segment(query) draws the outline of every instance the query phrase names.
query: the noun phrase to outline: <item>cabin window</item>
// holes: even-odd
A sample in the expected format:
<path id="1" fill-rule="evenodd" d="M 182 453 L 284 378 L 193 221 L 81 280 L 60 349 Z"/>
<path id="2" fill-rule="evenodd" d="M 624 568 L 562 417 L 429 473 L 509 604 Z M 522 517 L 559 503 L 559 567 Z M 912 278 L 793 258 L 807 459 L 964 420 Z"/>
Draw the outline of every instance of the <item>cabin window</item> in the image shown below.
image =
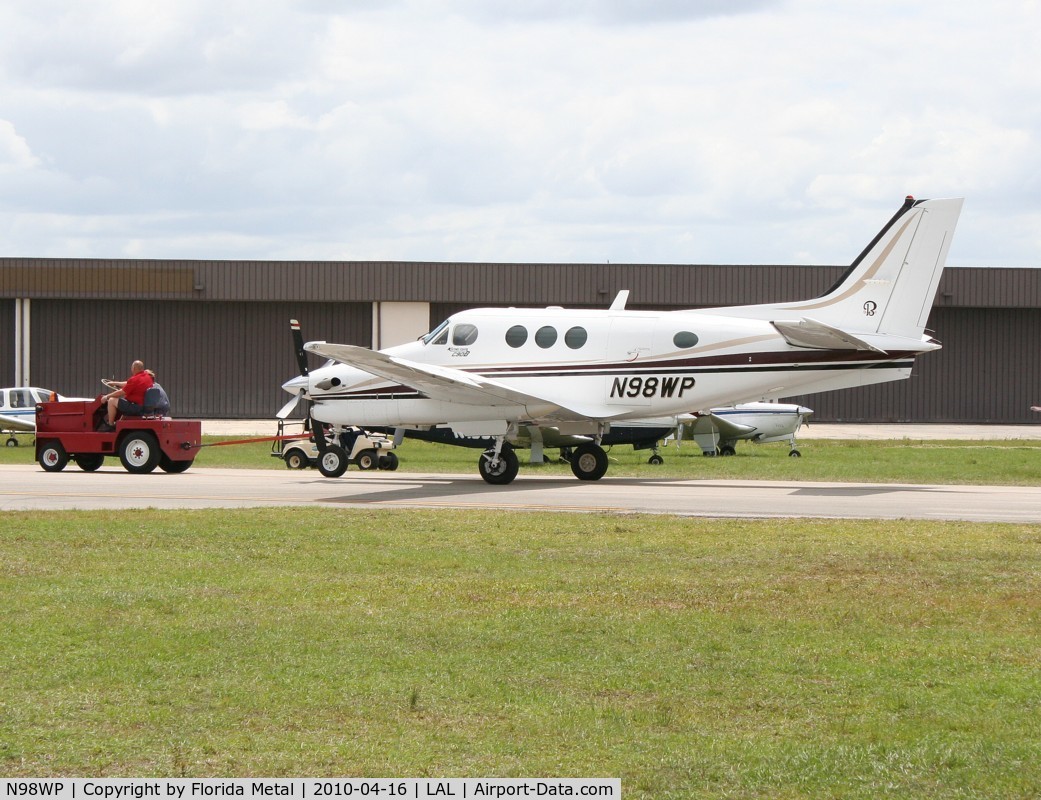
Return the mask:
<path id="1" fill-rule="evenodd" d="M 508 329 L 505 335 L 506 342 L 510 347 L 517 348 L 521 347 L 526 343 L 528 336 L 527 329 L 522 325 L 514 325 Z"/>
<path id="2" fill-rule="evenodd" d="M 449 322 L 446 320 L 429 333 L 422 337 L 422 341 L 426 344 L 430 344 L 443 345 L 447 343 L 447 339 Z"/>
<path id="3" fill-rule="evenodd" d="M 688 331 L 682 331 L 675 334 L 673 338 L 674 345 L 678 348 L 690 348 L 695 346 L 698 344 L 699 338 L 696 334 Z"/>
<path id="4" fill-rule="evenodd" d="M 555 328 L 551 326 L 543 326 L 536 332 L 535 337 L 536 344 L 543 349 L 551 348 L 556 342 L 558 334 Z"/>
<path id="5" fill-rule="evenodd" d="M 569 329 L 566 333 L 564 339 L 566 345 L 571 349 L 578 349 L 584 346 L 588 337 L 587 331 L 582 327 L 576 326 Z"/>
<path id="6" fill-rule="evenodd" d="M 466 323 L 461 323 L 454 327 L 452 339 L 453 345 L 460 346 L 468 346 L 473 344 L 478 337 L 478 328 L 474 325 Z"/>

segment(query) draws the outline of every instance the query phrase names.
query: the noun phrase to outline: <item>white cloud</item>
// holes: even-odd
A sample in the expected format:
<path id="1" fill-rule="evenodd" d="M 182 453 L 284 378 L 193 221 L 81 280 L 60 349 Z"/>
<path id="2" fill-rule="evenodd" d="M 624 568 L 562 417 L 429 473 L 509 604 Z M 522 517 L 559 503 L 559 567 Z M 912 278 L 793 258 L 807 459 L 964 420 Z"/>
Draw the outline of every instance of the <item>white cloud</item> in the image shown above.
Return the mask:
<path id="1" fill-rule="evenodd" d="M 852 258 L 907 195 L 968 197 L 951 263 L 1041 266 L 1038 238 L 1041 110 L 1031 100 L 1041 94 L 1040 25 L 1037 3 L 878 2 L 869 7 L 812 0 L 721 2 L 555 0 L 520 4 L 471 0 L 375 2 L 147 3 L 113 0 L 73 5 L 46 0 L 0 6 L 0 24 L 10 45 L 0 51 L 0 227 L 7 255 L 293 258 L 379 258 L 436 260 L 842 263 Z"/>

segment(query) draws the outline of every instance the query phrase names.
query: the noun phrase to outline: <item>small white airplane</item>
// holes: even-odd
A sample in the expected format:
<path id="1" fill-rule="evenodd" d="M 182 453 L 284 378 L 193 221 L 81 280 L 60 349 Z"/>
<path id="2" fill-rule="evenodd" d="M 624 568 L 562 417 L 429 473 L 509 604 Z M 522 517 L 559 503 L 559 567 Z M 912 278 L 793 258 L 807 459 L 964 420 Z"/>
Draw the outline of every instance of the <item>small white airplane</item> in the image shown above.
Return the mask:
<path id="1" fill-rule="evenodd" d="M 625 310 L 628 291 L 621 291 L 608 310 L 487 308 L 458 312 L 418 341 L 378 351 L 356 346 L 315 341 L 304 345 L 297 325 L 294 333 L 301 374 L 282 385 L 294 397 L 277 415 L 284 420 L 302 398 L 309 402 L 309 417 L 318 425 L 424 431 L 445 427 L 462 437 L 491 437 L 495 444 L 478 457 L 479 474 L 489 484 L 509 484 L 520 467 L 512 443 L 535 430 L 538 438 L 573 447 L 571 470 L 580 480 L 597 480 L 606 473 L 609 459 L 601 446 L 613 430 L 635 420 L 674 418 L 689 412 L 908 378 L 916 356 L 941 348 L 925 329 L 963 199 L 917 200 L 909 197 L 829 292 L 818 298 L 795 302 L 663 312 Z M 346 470 L 347 453 L 321 435 L 319 469 L 329 477 Z M 308 370 L 306 351 L 330 359 L 324 367 Z"/>
<path id="2" fill-rule="evenodd" d="M 64 398 L 52 391 L 36 387 L 13 387 L 9 388 L 0 388 L 0 432 L 8 434 L 5 445 L 12 448 L 19 444 L 15 433 L 36 432 L 36 407 L 37 403 L 70 398 Z"/>
<path id="3" fill-rule="evenodd" d="M 705 455 L 715 455 L 730 456 L 736 453 L 735 445 L 738 440 L 749 440 L 758 444 L 783 441 L 787 441 L 790 447 L 789 457 L 801 457 L 796 445 L 795 435 L 813 411 L 800 405 L 776 403 L 755 402 L 742 404 L 732 407 L 711 409 L 707 414 L 680 418 L 677 433 L 677 440 L 691 438 L 699 445 Z"/>

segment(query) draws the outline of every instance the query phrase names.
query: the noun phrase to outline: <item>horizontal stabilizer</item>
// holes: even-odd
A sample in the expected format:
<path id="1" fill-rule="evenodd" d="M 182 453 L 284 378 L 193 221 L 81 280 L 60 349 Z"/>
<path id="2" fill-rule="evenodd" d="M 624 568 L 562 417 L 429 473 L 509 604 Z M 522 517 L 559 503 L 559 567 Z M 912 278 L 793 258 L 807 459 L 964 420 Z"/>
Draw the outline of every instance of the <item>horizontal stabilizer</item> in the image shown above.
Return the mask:
<path id="1" fill-rule="evenodd" d="M 791 345 L 804 348 L 834 350 L 861 350 L 885 354 L 886 351 L 855 335 L 810 318 L 804 318 L 797 321 L 777 320 L 770 322 L 786 340 Z"/>

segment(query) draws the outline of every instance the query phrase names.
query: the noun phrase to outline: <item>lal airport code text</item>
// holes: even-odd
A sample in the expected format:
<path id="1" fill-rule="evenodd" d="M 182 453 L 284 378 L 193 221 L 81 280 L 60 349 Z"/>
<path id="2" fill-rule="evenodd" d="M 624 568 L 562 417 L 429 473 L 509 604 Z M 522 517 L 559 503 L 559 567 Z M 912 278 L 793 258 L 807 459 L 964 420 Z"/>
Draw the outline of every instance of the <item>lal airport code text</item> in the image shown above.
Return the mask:
<path id="1" fill-rule="evenodd" d="M 300 778 L 216 779 L 63 778 L 59 779 L 0 779 L 0 798 L 20 798 L 24 800 L 141 800 L 147 798 L 164 798 L 168 800 L 221 800 L 225 798 L 243 798 L 247 800 L 284 797 L 296 800 L 360 798 L 496 798 L 574 797 L 579 798 L 618 798 L 622 796 L 620 778 L 541 779 L 531 778 L 476 779 L 470 778 L 434 779 L 304 779 Z"/>

